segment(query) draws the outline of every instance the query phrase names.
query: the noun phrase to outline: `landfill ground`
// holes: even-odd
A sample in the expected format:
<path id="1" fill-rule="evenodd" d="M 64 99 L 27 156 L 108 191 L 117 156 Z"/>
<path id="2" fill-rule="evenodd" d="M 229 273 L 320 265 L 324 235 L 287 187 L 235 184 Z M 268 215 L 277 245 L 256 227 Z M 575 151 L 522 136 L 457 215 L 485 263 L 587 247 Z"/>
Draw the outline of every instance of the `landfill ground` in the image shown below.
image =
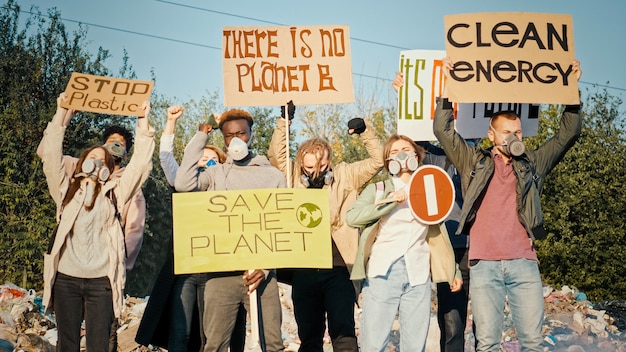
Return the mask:
<path id="1" fill-rule="evenodd" d="M 585 294 L 572 287 L 564 286 L 559 291 L 545 285 L 544 289 L 545 311 L 543 330 L 545 351 L 565 351 L 569 352 L 590 351 L 626 351 L 626 336 L 622 333 L 626 328 L 626 301 L 605 301 L 593 304 L 587 300 Z M 53 317 L 42 315 L 40 306 L 41 293 L 23 289 L 11 283 L 0 284 L 0 351 L 49 352 L 55 351 L 56 331 Z M 118 333 L 119 351 L 126 352 L 167 351 L 153 346 L 139 346 L 134 340 L 135 333 L 146 305 L 146 298 L 126 297 L 126 303 Z M 290 286 L 279 284 L 283 311 L 283 338 L 285 345 L 285 351 L 297 351 L 299 342 L 290 294 Z M 521 351 L 510 317 L 505 310 L 501 351 L 514 352 Z M 435 314 L 437 305 L 435 291 L 433 297 L 429 332 L 426 351 L 439 351 L 439 331 Z M 386 352 L 399 351 L 399 324 L 397 320 L 392 327 L 390 339 Z M 464 351 L 473 351 L 474 339 L 471 327 L 471 308 L 465 332 L 466 342 Z M 259 352 L 262 350 L 249 338 L 246 342 L 246 352 Z M 329 352 L 333 349 L 327 334 L 324 340 L 324 351 Z M 360 309 L 356 308 L 355 315 L 358 337 Z M 252 327 L 248 323 L 248 336 Z"/>

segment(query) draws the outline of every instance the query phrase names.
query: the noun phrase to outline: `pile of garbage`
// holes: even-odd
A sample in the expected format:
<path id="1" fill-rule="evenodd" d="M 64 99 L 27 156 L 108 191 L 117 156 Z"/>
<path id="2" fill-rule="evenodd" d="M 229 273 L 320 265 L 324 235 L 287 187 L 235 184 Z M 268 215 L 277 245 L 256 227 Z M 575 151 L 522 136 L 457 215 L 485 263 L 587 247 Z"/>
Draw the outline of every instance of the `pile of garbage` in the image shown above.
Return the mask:
<path id="1" fill-rule="evenodd" d="M 564 286 L 560 290 L 556 290 L 549 286 L 543 286 L 545 308 L 544 323 L 542 330 L 544 351 L 565 351 L 569 352 L 588 351 L 626 351 L 626 336 L 624 332 L 624 318 L 626 318 L 626 301 L 603 301 L 594 305 L 588 300 L 586 295 L 574 287 Z M 505 309 L 505 317 L 502 347 L 504 351 L 511 352 L 521 351 L 508 309 Z M 466 331 L 466 351 L 473 351 L 474 340 L 471 328 L 471 321 L 469 321 Z"/>
<path id="2" fill-rule="evenodd" d="M 604 301 L 594 304 L 588 301 L 586 295 L 573 287 L 564 286 L 558 291 L 549 286 L 544 286 L 545 311 L 543 331 L 545 351 L 626 351 L 626 301 L 620 300 Z M 41 293 L 21 288 L 8 282 L 0 286 L 0 352 L 54 352 L 57 337 L 54 316 L 44 315 L 41 303 Z M 134 341 L 135 334 L 147 303 L 147 298 L 126 297 L 125 306 L 118 331 L 119 352 L 165 351 L 157 348 L 140 346 Z M 285 343 L 286 351 L 297 351 L 299 344 L 291 299 L 290 286 L 279 284 L 283 311 L 283 339 Z M 503 351 L 512 352 L 521 351 L 510 315 L 506 310 L 502 345 Z M 427 347 L 429 351 L 438 349 L 439 332 L 436 322 L 436 301 L 434 301 Z M 392 328 L 391 339 L 387 351 L 399 350 L 399 326 L 396 322 Z M 465 351 L 474 351 L 474 338 L 471 327 L 471 322 L 469 318 L 466 328 L 466 344 Z M 330 339 L 326 333 L 324 340 L 324 350 L 332 351 Z M 355 309 L 355 317 L 358 331 L 360 309 Z M 255 348 L 246 348 L 248 352 L 256 352 Z"/>

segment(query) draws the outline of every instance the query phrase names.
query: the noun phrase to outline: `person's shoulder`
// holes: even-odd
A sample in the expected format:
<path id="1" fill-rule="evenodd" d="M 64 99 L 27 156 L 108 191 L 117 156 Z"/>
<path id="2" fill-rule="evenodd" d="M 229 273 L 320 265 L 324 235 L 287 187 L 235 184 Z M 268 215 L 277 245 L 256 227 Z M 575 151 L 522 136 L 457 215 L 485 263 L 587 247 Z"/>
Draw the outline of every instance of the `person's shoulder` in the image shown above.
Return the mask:
<path id="1" fill-rule="evenodd" d="M 251 160 L 249 164 L 247 165 L 251 166 L 255 166 L 270 167 L 274 168 L 274 166 L 272 165 L 267 157 L 263 155 L 255 155 Z"/>

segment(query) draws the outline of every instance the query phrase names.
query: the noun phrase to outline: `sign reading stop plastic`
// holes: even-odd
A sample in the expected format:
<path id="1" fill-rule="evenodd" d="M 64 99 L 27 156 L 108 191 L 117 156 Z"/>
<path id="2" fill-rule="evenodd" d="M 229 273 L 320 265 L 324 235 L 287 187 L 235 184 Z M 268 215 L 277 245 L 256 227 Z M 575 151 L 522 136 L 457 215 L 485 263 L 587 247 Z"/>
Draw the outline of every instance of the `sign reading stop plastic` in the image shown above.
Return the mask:
<path id="1" fill-rule="evenodd" d="M 445 220 L 453 209 L 455 197 L 455 189 L 451 178 L 442 168 L 432 165 L 423 165 L 414 172 L 409 183 L 409 206 L 414 216 L 421 222 L 428 225 L 438 224 Z"/>

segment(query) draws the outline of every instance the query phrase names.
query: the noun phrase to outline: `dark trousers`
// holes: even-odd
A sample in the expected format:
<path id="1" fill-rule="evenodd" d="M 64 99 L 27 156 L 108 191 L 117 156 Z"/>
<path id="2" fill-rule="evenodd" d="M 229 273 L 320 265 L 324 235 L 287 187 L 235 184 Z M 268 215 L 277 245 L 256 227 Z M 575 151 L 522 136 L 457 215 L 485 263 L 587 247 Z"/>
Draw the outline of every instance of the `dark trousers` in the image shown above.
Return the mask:
<path id="1" fill-rule="evenodd" d="M 53 303 L 58 332 L 57 351 L 70 352 L 80 352 L 80 344 L 81 324 L 84 318 L 85 322 L 87 351 L 92 352 L 108 352 L 110 332 L 114 317 L 111 287 L 108 277 L 89 279 L 78 278 L 58 273 L 53 288 Z"/>
<path id="2" fill-rule="evenodd" d="M 469 281 L 468 248 L 454 248 L 456 262 L 458 263 L 462 274 L 463 282 L 463 286 L 461 290 L 456 292 L 451 292 L 448 283 L 437 283 L 438 309 L 438 324 L 441 330 L 440 347 L 442 352 L 464 352 L 464 332 L 466 324 L 470 279 Z"/>
<path id="3" fill-rule="evenodd" d="M 171 319 L 168 352 L 177 352 L 198 351 L 203 349 L 205 340 L 201 314 L 204 312 L 204 294 L 206 283 L 208 279 L 208 274 L 200 273 L 202 274 L 191 274 L 177 275 L 174 282 L 171 295 L 171 311 L 170 315 Z M 242 306 L 238 312 L 234 330 L 231 336 L 230 347 L 230 352 L 242 352 L 245 348 L 246 320 L 246 311 Z M 201 345 L 197 346 L 195 335 L 199 335 Z"/>
<path id="4" fill-rule="evenodd" d="M 328 322 L 328 329 L 333 345 L 333 352 L 346 351 L 358 351 L 358 347 L 355 332 L 354 309 L 356 298 L 354 287 L 349 277 L 349 273 L 346 267 L 339 266 L 331 269 L 300 269 L 294 270 L 292 289 L 292 298 L 294 306 L 294 313 L 298 328 L 298 334 L 301 341 L 299 352 L 323 352 L 323 338 L 326 328 L 326 318 Z"/>
<path id="5" fill-rule="evenodd" d="M 199 312 L 204 311 L 204 291 L 207 278 L 207 274 L 188 274 L 176 276 L 171 294 L 171 321 L 169 335 L 168 351 L 173 352 L 200 351 L 201 346 L 190 348 L 190 339 L 192 335 L 200 335 L 201 345 L 204 345 L 204 336 L 201 319 L 199 319 Z M 194 327 L 198 330 L 192 331 L 192 330 L 194 320 L 199 323 Z"/>

